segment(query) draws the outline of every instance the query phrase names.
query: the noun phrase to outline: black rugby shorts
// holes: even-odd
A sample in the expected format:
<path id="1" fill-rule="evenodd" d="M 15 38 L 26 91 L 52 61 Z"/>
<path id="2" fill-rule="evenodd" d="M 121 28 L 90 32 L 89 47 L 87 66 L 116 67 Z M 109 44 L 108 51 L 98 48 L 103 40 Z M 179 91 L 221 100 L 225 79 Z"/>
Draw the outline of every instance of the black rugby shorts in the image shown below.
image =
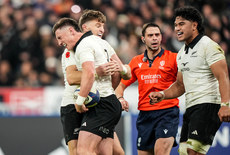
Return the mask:
<path id="1" fill-rule="evenodd" d="M 60 111 L 61 115 L 61 121 L 63 128 L 64 135 L 66 143 L 67 145 L 70 140 L 77 140 L 78 138 L 79 131 L 81 124 L 83 116 L 83 114 L 77 112 L 74 105 L 72 104 L 70 104 L 64 107 L 61 107 Z"/>
<path id="2" fill-rule="evenodd" d="M 86 112 L 83 118 L 82 123 L 80 130 L 87 131 L 102 137 L 103 138 L 108 138 L 106 137 L 113 138 L 114 133 L 114 129 L 118 122 L 119 122 L 121 115 L 121 110 L 122 112 L 121 105 L 121 104 L 115 95 L 111 95 L 107 97 L 102 97 L 101 96 L 100 101 L 95 107 L 89 108 L 89 111 Z"/>
<path id="3" fill-rule="evenodd" d="M 181 134 L 180 142 L 184 142 L 188 140 L 188 138 L 190 139 L 194 139 L 199 141 L 206 145 L 209 144 L 211 146 L 215 135 L 221 124 L 220 120 L 218 116 L 218 112 L 220 108 L 220 104 L 203 103 L 191 107 L 187 109 L 183 117 L 183 123 L 182 127 Z"/>

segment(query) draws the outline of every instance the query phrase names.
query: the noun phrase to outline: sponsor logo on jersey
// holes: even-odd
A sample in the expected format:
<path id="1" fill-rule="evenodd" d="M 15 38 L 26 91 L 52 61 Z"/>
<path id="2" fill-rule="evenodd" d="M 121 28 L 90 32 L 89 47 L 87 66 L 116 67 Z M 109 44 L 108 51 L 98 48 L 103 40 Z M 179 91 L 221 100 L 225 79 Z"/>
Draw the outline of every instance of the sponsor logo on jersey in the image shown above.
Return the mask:
<path id="1" fill-rule="evenodd" d="M 149 74 L 147 75 L 141 75 L 141 80 L 143 80 L 145 84 L 147 84 L 158 83 L 158 79 L 162 78 L 161 77 L 161 75 L 159 74 L 155 74 L 151 75 L 153 74 Z"/>
<path id="2" fill-rule="evenodd" d="M 191 55 L 193 55 L 197 53 L 197 51 L 194 51 L 194 53 L 193 51 Z"/>
<path id="3" fill-rule="evenodd" d="M 109 129 L 106 128 L 102 126 L 99 128 L 99 131 L 101 131 L 106 134 L 109 134 Z"/>
<path id="4" fill-rule="evenodd" d="M 139 68 L 141 68 L 141 67 L 143 63 L 138 63 Z"/>
<path id="5" fill-rule="evenodd" d="M 185 66 L 189 63 L 187 62 L 183 63 L 180 63 L 184 66 Z"/>
<path id="6" fill-rule="evenodd" d="M 168 131 L 168 130 L 169 129 L 165 129 L 163 130 L 166 135 Z"/>
<path id="7" fill-rule="evenodd" d="M 186 67 L 188 68 L 183 68 L 182 67 L 181 72 L 190 71 L 190 68 Z"/>
<path id="8" fill-rule="evenodd" d="M 190 134 L 197 135 L 198 135 L 198 134 L 197 130 L 195 130 Z"/>
<path id="9" fill-rule="evenodd" d="M 197 55 L 194 55 L 198 52 L 196 51 L 194 51 L 192 52 L 190 57 L 197 57 Z"/>
<path id="10" fill-rule="evenodd" d="M 82 126 L 86 126 L 86 122 L 85 121 L 82 125 Z"/>
<path id="11" fill-rule="evenodd" d="M 190 71 L 190 68 L 188 67 L 184 68 L 183 69 L 182 67 L 181 72 Z M 181 63 L 181 66 L 184 67 L 190 62 L 184 62 L 186 63 Z"/>
<path id="12" fill-rule="evenodd" d="M 159 69 L 164 69 L 163 65 L 164 66 L 165 65 L 165 61 L 163 60 L 159 62 L 161 63 L 160 64 Z"/>
<path id="13" fill-rule="evenodd" d="M 78 134 L 79 130 L 79 128 L 75 128 L 73 134 Z"/>

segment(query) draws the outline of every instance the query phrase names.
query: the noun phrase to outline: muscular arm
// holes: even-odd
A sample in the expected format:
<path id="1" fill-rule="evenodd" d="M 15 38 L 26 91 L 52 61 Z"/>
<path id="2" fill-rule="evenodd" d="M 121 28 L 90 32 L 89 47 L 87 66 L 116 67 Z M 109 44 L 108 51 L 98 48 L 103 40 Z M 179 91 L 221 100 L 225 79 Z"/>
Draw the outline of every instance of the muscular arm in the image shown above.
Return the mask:
<path id="1" fill-rule="evenodd" d="M 183 93 L 184 95 L 185 89 L 184 87 L 182 73 L 180 72 L 178 72 L 177 77 L 177 79 L 168 89 L 164 90 L 165 98 L 166 99 L 171 99 L 181 96 Z"/>
<path id="2" fill-rule="evenodd" d="M 230 99 L 230 88 L 227 66 L 226 60 L 224 59 L 225 60 L 221 60 L 211 65 L 210 67 L 212 71 L 212 72 L 218 81 L 219 85 L 219 89 L 221 97 L 221 103 L 228 103 Z M 230 122 L 230 107 L 226 105 L 227 106 L 221 106 L 221 108 L 219 110 L 218 115 L 220 119 L 220 121 L 229 122 Z"/>
<path id="3" fill-rule="evenodd" d="M 230 97 L 230 93 L 229 80 L 228 73 L 227 64 L 225 59 L 221 60 L 211 65 L 210 67 L 212 71 L 212 72 L 218 81 L 219 85 L 219 89 L 221 97 L 221 102 L 229 102 L 230 99 L 229 95 Z"/>
<path id="4" fill-rule="evenodd" d="M 76 66 L 75 65 L 71 65 L 66 68 L 67 82 L 68 80 L 69 85 L 79 85 L 81 82 L 82 71 L 78 71 Z M 112 83 L 114 90 L 116 89 L 120 82 L 120 80 L 121 78 L 126 79 L 126 80 L 131 78 L 131 74 L 130 67 L 127 65 L 124 66 L 127 68 L 127 74 L 123 75 L 120 74 L 120 72 L 116 72 L 112 74 Z M 111 71 L 115 69 L 113 64 L 106 63 L 96 68 L 96 73 L 97 71 L 98 76 L 103 76 L 111 74 Z M 113 54 L 111 58 L 116 61 L 118 62 L 116 63 L 122 64 L 122 63 L 116 54 Z"/>
<path id="5" fill-rule="evenodd" d="M 124 93 L 125 88 L 126 90 L 126 85 L 124 85 L 124 84 L 120 82 L 120 83 L 116 89 L 115 91 L 117 98 L 122 97 L 123 97 Z"/>
<path id="6" fill-rule="evenodd" d="M 119 72 L 115 72 L 112 76 L 112 86 L 114 90 L 118 87 L 119 83 L 120 83 L 121 77 Z"/>
<path id="7" fill-rule="evenodd" d="M 84 102 L 89 93 L 92 86 L 94 82 L 95 75 L 94 68 L 94 62 L 90 61 L 89 61 L 82 63 L 82 79 L 80 84 L 81 86 L 80 91 L 78 97 L 76 101 L 75 107 L 78 113 L 79 111 L 80 113 L 88 111 L 88 108 L 85 107 Z"/>
<path id="8" fill-rule="evenodd" d="M 117 97 L 121 103 L 122 107 L 122 109 L 126 111 L 127 113 L 129 109 L 129 105 L 127 101 L 123 98 L 124 92 L 124 91 L 127 87 L 127 86 L 120 82 L 120 83 L 116 90 L 115 91 Z"/>
<path id="9" fill-rule="evenodd" d="M 79 95 L 83 97 L 87 97 L 88 93 L 89 93 L 92 86 L 94 82 L 95 74 L 94 66 L 94 62 L 88 61 L 86 63 L 85 61 L 82 65 L 82 77 L 81 84 L 80 82 L 81 88 L 79 94 Z"/>
<path id="10" fill-rule="evenodd" d="M 70 86 L 71 85 L 79 85 L 81 81 L 82 71 L 78 71 L 77 67 L 75 66 L 77 65 L 70 65 L 72 66 L 68 66 L 66 69 L 67 80 Z M 109 75 L 110 69 L 108 69 L 105 67 L 109 65 L 106 64 L 104 64 L 96 68 L 96 71 L 98 76 L 102 76 Z M 120 81 L 121 80 L 117 80 L 113 83 L 115 84 L 114 89 L 117 87 Z M 117 78 L 121 79 L 120 78 L 120 75 L 119 72 Z M 116 83 L 117 81 L 117 85 Z"/>
<path id="11" fill-rule="evenodd" d="M 66 73 L 67 81 L 69 84 L 70 85 L 77 85 L 77 84 L 79 85 L 81 81 L 81 78 L 82 72 L 77 70 L 77 69 L 76 65 L 70 65 L 72 66 L 68 66 L 66 69 Z"/>
<path id="12" fill-rule="evenodd" d="M 162 92 L 164 93 L 160 92 L 151 92 L 149 95 L 150 100 L 150 104 L 158 103 L 159 102 L 163 100 L 164 99 L 171 99 L 181 96 L 183 93 L 184 95 L 185 89 L 184 87 L 182 74 L 183 73 L 179 72 L 177 74 L 177 80 L 167 89 Z"/>

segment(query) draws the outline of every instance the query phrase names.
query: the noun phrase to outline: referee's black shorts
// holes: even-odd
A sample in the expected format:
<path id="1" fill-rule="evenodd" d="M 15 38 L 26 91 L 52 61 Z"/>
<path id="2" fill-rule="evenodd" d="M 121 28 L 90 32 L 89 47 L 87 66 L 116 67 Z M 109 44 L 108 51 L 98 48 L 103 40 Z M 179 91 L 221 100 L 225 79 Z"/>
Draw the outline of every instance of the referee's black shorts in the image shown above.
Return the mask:
<path id="1" fill-rule="evenodd" d="M 80 130 L 87 131 L 102 137 L 103 138 L 108 138 L 106 137 L 113 138 L 114 133 L 114 129 L 118 122 L 119 122 L 121 115 L 121 110 L 122 112 L 121 105 L 121 104 L 115 95 L 111 95 L 107 97 L 102 97 L 101 96 L 100 101 L 95 107 L 89 108 L 89 111 L 86 112 L 83 118 L 82 123 Z"/>
<path id="2" fill-rule="evenodd" d="M 201 142 L 205 145 L 209 144 L 211 146 L 215 135 L 221 124 L 220 120 L 218 116 L 218 112 L 220 108 L 220 104 L 203 103 L 191 107 L 187 109 L 183 117 L 183 123 L 182 127 L 181 134 L 180 142 L 184 142 L 188 140 L 188 138 L 191 139 L 197 140 Z"/>

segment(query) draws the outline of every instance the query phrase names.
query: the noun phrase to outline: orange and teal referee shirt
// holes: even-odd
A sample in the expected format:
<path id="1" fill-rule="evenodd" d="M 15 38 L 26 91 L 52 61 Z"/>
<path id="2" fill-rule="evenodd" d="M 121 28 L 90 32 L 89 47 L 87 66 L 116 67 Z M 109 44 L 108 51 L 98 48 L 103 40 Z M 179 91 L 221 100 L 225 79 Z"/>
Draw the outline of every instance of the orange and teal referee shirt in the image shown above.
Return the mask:
<path id="1" fill-rule="evenodd" d="M 153 105 L 150 104 L 150 100 L 149 96 L 150 92 L 157 91 L 161 91 L 168 88 L 170 85 L 176 81 L 177 73 L 177 65 L 176 58 L 177 54 L 167 50 L 161 49 L 160 53 L 153 58 L 153 60 L 149 59 L 147 55 L 147 51 L 140 55 L 136 56 L 130 61 L 129 65 L 131 69 L 132 77 L 131 79 L 127 80 L 121 80 L 122 83 L 127 86 L 127 87 L 133 83 L 137 80 L 138 80 L 139 101 L 138 102 L 138 110 L 147 111 L 157 110 L 170 108 L 171 107 L 178 106 L 179 102 L 180 101 L 176 98 L 177 99 L 164 100 L 160 102 Z"/>

